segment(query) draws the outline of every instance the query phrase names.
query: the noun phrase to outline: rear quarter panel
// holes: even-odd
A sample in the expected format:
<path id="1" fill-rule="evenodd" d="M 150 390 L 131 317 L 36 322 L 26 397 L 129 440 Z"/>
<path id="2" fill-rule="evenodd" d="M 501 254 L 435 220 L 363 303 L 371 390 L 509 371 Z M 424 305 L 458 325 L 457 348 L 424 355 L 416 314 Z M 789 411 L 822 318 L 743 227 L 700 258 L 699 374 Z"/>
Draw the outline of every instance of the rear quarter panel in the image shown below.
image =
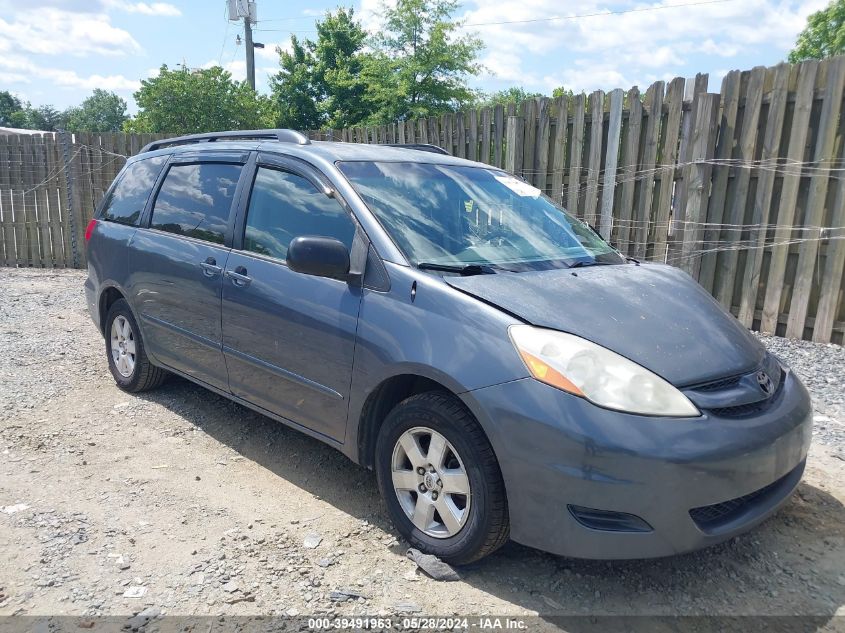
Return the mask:
<path id="1" fill-rule="evenodd" d="M 88 243 L 88 279 L 85 284 L 88 307 L 91 316 L 98 328 L 102 331 L 103 324 L 100 322 L 99 305 L 103 292 L 113 286 L 126 296 L 125 286 L 128 275 L 128 249 L 137 229 L 137 227 L 99 220 Z"/>

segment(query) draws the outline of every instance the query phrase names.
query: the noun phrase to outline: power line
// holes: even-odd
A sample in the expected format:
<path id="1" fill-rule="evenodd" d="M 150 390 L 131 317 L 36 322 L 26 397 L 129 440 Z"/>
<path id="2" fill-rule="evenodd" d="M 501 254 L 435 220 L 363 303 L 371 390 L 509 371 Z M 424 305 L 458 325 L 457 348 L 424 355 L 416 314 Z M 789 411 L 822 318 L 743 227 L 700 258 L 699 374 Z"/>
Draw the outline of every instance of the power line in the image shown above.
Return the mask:
<path id="1" fill-rule="evenodd" d="M 700 1 L 677 4 L 638 8 L 620 11 L 609 11 L 567 16 L 556 16 L 519 20 L 466 23 L 462 26 L 469 27 L 499 26 L 501 25 L 520 24 L 574 20 L 586 18 L 623 15 L 627 14 L 657 11 L 671 9 L 718 4 L 734 2 L 738 0 L 698 0 Z M 257 31 L 270 32 L 317 33 L 315 29 L 304 30 L 300 29 L 256 29 Z M 305 18 L 279 18 L 268 20 L 260 20 L 266 22 L 299 19 Z"/>
<path id="2" fill-rule="evenodd" d="M 224 6 L 224 10 L 223 17 L 226 24 L 226 27 L 221 47 L 220 53 L 218 57 L 218 65 L 222 65 L 222 60 L 225 50 L 228 39 L 229 34 L 230 22 L 227 18 L 227 7 Z"/>

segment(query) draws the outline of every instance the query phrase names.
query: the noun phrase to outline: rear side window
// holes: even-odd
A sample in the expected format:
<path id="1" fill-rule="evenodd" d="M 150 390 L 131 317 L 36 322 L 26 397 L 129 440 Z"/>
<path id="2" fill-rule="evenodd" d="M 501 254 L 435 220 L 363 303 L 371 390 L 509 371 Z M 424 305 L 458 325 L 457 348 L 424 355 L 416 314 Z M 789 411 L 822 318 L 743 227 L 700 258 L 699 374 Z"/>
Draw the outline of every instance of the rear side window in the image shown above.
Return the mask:
<path id="1" fill-rule="evenodd" d="M 245 250 L 285 260 L 289 243 L 297 236 L 319 236 L 337 238 L 350 249 L 355 235 L 355 224 L 347 212 L 336 199 L 330 198 L 320 191 L 308 180 L 295 174 L 267 168 L 258 168 L 247 214 L 244 241 Z"/>
<path id="2" fill-rule="evenodd" d="M 133 226 L 137 226 L 142 213 L 154 184 L 167 157 L 162 155 L 137 161 L 128 166 L 123 173 L 104 204 L 100 219 Z"/>
<path id="3" fill-rule="evenodd" d="M 235 191 L 242 169 L 241 165 L 217 163 L 196 164 L 171 166 L 157 195 L 152 214 L 151 228 L 217 243 L 223 243 Z"/>

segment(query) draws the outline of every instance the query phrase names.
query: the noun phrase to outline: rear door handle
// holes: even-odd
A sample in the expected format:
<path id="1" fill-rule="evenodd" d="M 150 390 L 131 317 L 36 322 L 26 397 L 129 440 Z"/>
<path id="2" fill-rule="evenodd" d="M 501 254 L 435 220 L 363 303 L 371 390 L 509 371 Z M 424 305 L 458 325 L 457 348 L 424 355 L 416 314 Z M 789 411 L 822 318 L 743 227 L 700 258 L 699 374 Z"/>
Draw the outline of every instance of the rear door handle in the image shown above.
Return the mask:
<path id="1" fill-rule="evenodd" d="M 203 270 L 204 274 L 208 277 L 214 277 L 222 272 L 222 268 L 216 265 L 216 259 L 212 257 L 208 257 L 205 261 L 199 264 Z"/>
<path id="2" fill-rule="evenodd" d="M 247 276 L 247 269 L 241 265 L 232 270 L 226 270 L 224 274 L 230 279 L 235 286 L 242 287 L 247 287 L 251 282 L 251 278 Z"/>

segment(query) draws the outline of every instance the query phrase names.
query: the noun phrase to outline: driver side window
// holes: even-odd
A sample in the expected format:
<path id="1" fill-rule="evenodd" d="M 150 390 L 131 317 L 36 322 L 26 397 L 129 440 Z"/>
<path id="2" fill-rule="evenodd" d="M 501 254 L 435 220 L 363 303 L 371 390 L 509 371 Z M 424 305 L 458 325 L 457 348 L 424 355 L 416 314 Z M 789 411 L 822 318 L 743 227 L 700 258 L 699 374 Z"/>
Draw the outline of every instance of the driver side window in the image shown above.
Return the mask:
<path id="1" fill-rule="evenodd" d="M 293 173 L 259 166 L 250 198 L 244 237 L 244 250 L 284 260 L 290 243 L 294 238 L 302 236 L 315 236 L 337 238 L 350 250 L 355 234 L 355 224 L 347 212 L 336 199 L 328 197 L 306 179 Z"/>

